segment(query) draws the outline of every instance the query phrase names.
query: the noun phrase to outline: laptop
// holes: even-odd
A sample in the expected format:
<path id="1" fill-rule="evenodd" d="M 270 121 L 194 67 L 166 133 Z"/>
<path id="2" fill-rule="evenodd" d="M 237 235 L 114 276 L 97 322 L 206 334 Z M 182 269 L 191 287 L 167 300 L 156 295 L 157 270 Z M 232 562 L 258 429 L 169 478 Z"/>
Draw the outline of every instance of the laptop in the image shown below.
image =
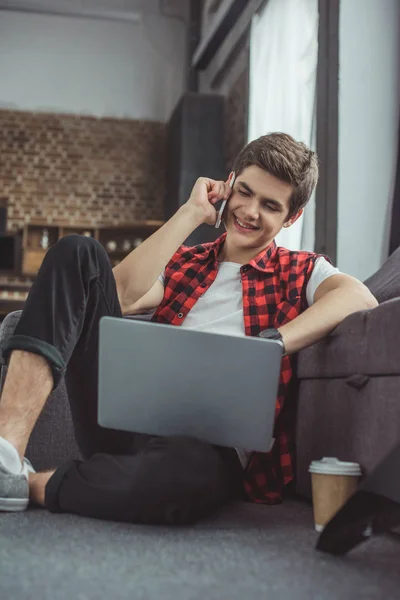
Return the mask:
<path id="1" fill-rule="evenodd" d="M 276 400 L 278 391 L 282 352 L 279 342 L 255 337 L 241 337 L 183 329 L 176 326 L 104 316 L 100 321 L 98 422 L 103 427 L 158 436 L 184 435 L 194 437 L 216 445 L 265 452 L 269 451 L 272 443 Z"/>

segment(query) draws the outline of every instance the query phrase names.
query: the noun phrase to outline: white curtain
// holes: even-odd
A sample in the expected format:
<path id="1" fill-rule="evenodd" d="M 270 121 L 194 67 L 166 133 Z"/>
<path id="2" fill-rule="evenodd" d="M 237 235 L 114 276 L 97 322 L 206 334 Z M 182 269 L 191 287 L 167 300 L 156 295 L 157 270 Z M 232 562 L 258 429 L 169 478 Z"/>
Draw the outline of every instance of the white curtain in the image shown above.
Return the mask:
<path id="1" fill-rule="evenodd" d="M 250 45 L 250 83 L 248 141 L 270 132 L 279 131 L 287 133 L 315 150 L 315 114 L 316 80 L 318 45 L 318 0 L 269 0 L 262 13 L 254 16 L 252 21 Z M 312 251 L 314 244 L 314 202 L 310 201 L 303 216 L 291 227 L 283 229 L 276 237 L 277 244 L 293 250 L 305 249 Z"/>

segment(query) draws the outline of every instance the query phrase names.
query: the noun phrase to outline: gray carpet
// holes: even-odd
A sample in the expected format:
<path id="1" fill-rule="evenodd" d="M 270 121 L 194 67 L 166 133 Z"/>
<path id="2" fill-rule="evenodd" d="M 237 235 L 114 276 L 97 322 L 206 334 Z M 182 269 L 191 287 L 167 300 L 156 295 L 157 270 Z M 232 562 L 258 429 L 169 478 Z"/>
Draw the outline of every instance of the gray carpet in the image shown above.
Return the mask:
<path id="1" fill-rule="evenodd" d="M 137 526 L 82 518 L 69 515 L 53 515 L 41 509 L 31 509 L 21 514 L 0 514 L 0 598 L 10 600 L 36 599 L 41 600 L 56 600 L 63 599 L 94 600 L 128 598 L 134 600 L 263 600 L 298 599 L 311 600 L 400 599 L 400 543 L 389 537 L 374 538 L 356 549 L 345 558 L 335 558 L 315 552 L 314 547 L 317 536 L 312 525 L 312 515 L 309 505 L 292 501 L 276 507 L 255 506 L 243 503 L 226 508 L 221 513 L 188 528 Z"/>

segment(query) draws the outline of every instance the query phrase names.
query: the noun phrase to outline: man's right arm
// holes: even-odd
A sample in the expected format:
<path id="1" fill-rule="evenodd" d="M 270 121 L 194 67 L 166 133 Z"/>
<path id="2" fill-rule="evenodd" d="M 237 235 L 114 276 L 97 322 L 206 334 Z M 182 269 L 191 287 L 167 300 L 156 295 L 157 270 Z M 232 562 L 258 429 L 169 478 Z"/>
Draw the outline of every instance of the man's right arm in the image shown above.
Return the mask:
<path id="1" fill-rule="evenodd" d="M 229 196 L 230 190 L 229 186 L 223 182 L 218 182 L 205 178 L 199 178 L 196 183 L 189 199 L 161 228 L 148 238 L 113 269 L 119 300 L 123 314 L 133 314 L 154 308 L 159 305 L 163 297 L 163 285 L 157 279 L 169 261 L 188 236 L 202 223 L 215 224 L 217 214 L 213 204 L 219 200 Z"/>
<path id="2" fill-rule="evenodd" d="M 136 315 L 142 314 L 146 312 L 154 309 L 159 306 L 159 305 L 163 299 L 164 293 L 164 287 L 163 283 L 159 280 L 157 280 L 150 290 L 146 293 L 133 304 L 130 306 L 126 307 L 125 311 L 123 311 L 123 314 Z"/>

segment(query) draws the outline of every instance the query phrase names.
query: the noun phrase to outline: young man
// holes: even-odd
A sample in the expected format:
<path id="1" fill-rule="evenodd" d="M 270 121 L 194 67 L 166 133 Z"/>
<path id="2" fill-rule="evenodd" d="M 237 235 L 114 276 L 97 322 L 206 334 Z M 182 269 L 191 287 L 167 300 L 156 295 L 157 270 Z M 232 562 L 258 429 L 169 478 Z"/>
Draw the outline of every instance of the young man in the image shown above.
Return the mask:
<path id="1" fill-rule="evenodd" d="M 324 337 L 352 312 L 375 307 L 378 303 L 362 283 L 332 267 L 323 256 L 276 247 L 274 238 L 282 228 L 291 226 L 301 215 L 319 178 L 316 154 L 286 134 L 274 133 L 249 143 L 238 155 L 227 183 L 198 178 L 187 203 L 161 228 L 112 270 L 105 252 L 96 241 L 73 235 L 58 242 L 47 254 L 6 352 L 11 358 L 0 405 L 0 509 L 21 511 L 28 503 L 28 476 L 31 500 L 53 511 L 66 511 L 91 516 L 152 523 L 190 523 L 235 497 L 270 504 L 281 501 L 283 487 L 293 479 L 291 409 L 287 401 L 292 354 Z M 103 315 L 117 316 L 139 313 L 155 308 L 154 321 L 200 330 L 240 335 L 261 335 L 281 340 L 283 348 L 281 379 L 276 407 L 275 443 L 270 453 L 248 453 L 211 445 L 185 437 L 151 437 L 104 429 L 97 424 L 97 368 L 98 322 Z M 31 431 L 51 390 L 56 387 L 64 373 L 77 440 L 85 460 L 66 463 L 53 472 L 33 474 L 23 457 Z M 180 245 L 200 223 L 216 224 L 215 202 L 230 197 L 229 182 L 235 174 L 235 184 L 224 214 L 225 233 L 215 242 L 188 248 Z"/>

